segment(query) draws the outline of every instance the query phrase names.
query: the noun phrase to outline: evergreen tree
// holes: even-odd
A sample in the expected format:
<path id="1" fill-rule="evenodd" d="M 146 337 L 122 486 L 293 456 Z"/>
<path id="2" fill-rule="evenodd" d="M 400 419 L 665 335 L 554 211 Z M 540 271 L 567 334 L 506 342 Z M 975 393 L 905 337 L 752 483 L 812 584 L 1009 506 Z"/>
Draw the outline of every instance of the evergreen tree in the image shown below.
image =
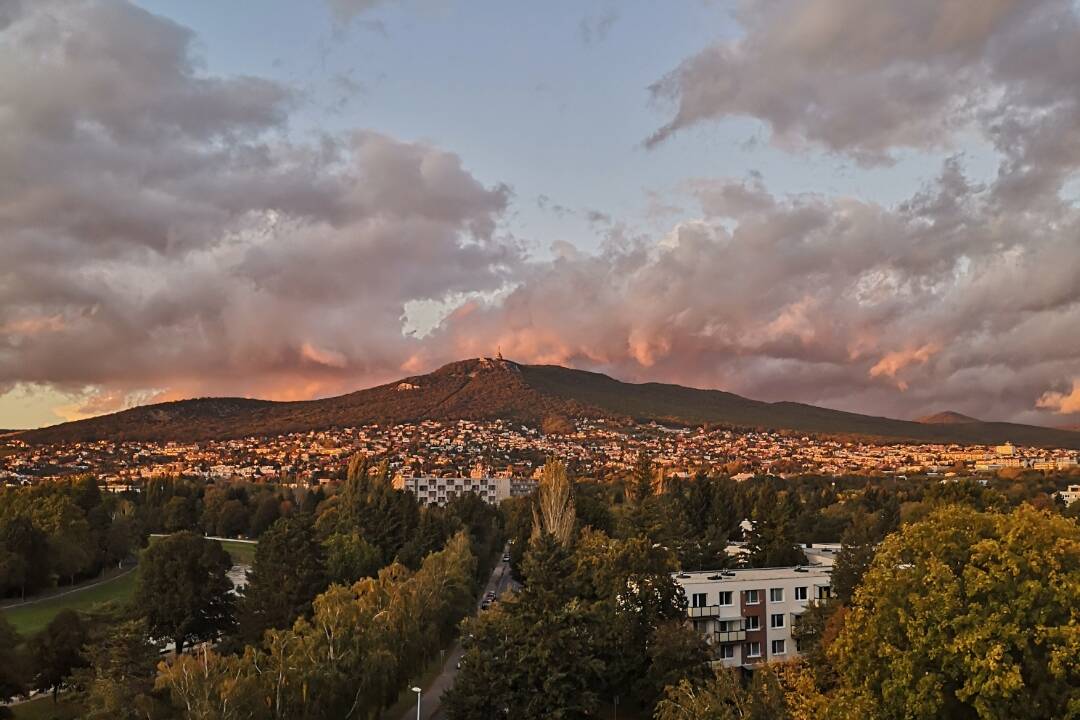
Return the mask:
<path id="1" fill-rule="evenodd" d="M 31 639 L 28 646 L 28 657 L 33 676 L 32 687 L 41 692 L 51 691 L 54 700 L 75 669 L 84 666 L 86 662 L 81 651 L 87 637 L 87 629 L 78 614 L 74 610 L 66 609 L 58 613 L 41 632 Z"/>
<path id="2" fill-rule="evenodd" d="M 303 516 L 279 519 L 265 532 L 257 545 L 252 569 L 247 573 L 247 581 L 239 608 L 239 635 L 250 643 L 260 642 L 264 631 L 271 628 L 282 629 L 290 627 L 297 617 L 309 615 L 311 608 L 311 600 L 326 588 L 327 581 L 323 548 L 315 537 L 310 518 Z"/>
<path id="3" fill-rule="evenodd" d="M 233 626 L 233 607 L 232 584 L 227 575 L 233 563 L 219 542 L 187 532 L 181 532 L 157 540 L 144 550 L 140 561 L 133 605 L 145 619 L 154 636 L 171 638 L 175 643 L 176 651 L 179 655 L 187 643 L 213 639 Z"/>

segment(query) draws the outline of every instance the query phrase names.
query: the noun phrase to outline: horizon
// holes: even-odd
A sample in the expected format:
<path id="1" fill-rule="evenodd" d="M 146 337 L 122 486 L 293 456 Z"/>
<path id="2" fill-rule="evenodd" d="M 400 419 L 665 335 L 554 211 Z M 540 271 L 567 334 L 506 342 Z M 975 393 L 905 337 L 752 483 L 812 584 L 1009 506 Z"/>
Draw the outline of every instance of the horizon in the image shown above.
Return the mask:
<path id="1" fill-rule="evenodd" d="M 1080 427 L 1080 154 L 1080 7 L 1072 0 L 898 4 L 731 0 L 661 6 L 645 1 L 512 7 L 489 0 L 328 0 L 298 6 L 289 2 L 182 3 L 177 0 L 0 2 L 0 321 L 0 428 L 31 429 L 173 399 L 228 396 L 275 400 L 323 399 L 418 374 L 497 348 L 527 364 L 555 364 L 635 382 L 659 382 L 905 420 L 948 412 L 1051 428 Z"/>

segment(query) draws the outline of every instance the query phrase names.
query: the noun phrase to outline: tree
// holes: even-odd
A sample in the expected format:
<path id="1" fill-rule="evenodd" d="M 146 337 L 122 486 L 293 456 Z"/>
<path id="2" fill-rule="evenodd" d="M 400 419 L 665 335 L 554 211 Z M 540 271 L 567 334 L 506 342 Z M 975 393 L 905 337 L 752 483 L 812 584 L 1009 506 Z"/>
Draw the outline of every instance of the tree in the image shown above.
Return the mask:
<path id="1" fill-rule="evenodd" d="M 550 459 L 545 464 L 542 470 L 534 513 L 533 532 L 535 537 L 544 534 L 552 535 L 562 546 L 567 546 L 572 540 L 576 525 L 576 518 L 573 481 L 569 477 L 565 464 L 555 459 Z"/>
<path id="2" fill-rule="evenodd" d="M 158 540 L 143 551 L 137 578 L 134 605 L 146 620 L 152 635 L 173 639 L 179 655 L 186 643 L 212 639 L 233 626 L 232 583 L 226 575 L 233 562 L 219 543 L 188 532 L 180 532 Z"/>
<path id="3" fill-rule="evenodd" d="M 229 499 L 222 505 L 218 515 L 217 532 L 218 536 L 229 538 L 236 537 L 247 531 L 250 523 L 250 516 L 248 508 L 238 499 Z"/>
<path id="4" fill-rule="evenodd" d="M 806 557 L 800 548 L 796 546 L 796 539 L 794 533 L 794 519 L 797 511 L 791 495 L 786 492 L 778 493 L 767 485 L 763 489 L 754 507 L 751 532 L 747 545 L 749 564 L 753 567 L 782 567 L 806 563 Z"/>
<path id="5" fill-rule="evenodd" d="M 654 720 L 742 720 L 750 718 L 750 697 L 741 685 L 736 671 L 724 668 L 716 670 L 713 677 L 703 683 L 695 683 L 685 678 L 675 685 L 668 687 L 656 708 Z"/>
<path id="6" fill-rule="evenodd" d="M 28 650 L 29 660 L 33 675 L 32 685 L 34 689 L 43 692 L 52 691 L 54 702 L 60 690 L 74 670 L 85 665 L 81 650 L 87 638 L 87 629 L 76 611 L 67 609 L 58 613 L 41 632 L 30 640 Z"/>
<path id="7" fill-rule="evenodd" d="M 853 522 L 843 535 L 841 550 L 837 556 L 831 578 L 832 593 L 842 602 L 849 603 L 857 586 L 872 562 L 877 544 L 881 539 L 878 519 L 865 514 L 856 515 Z"/>
<path id="8" fill-rule="evenodd" d="M 84 650 L 87 667 L 75 673 L 76 684 L 81 687 L 86 720 L 143 720 L 159 716 L 159 700 L 154 694 L 155 669 L 159 660 L 158 649 L 148 639 L 148 630 L 144 621 L 127 621 L 109 627 L 89 642 Z"/>
<path id="9" fill-rule="evenodd" d="M 240 604 L 239 628 L 241 637 L 250 642 L 259 642 L 265 630 L 272 628 L 283 629 L 290 627 L 297 617 L 311 613 L 311 600 L 326 588 L 327 583 L 323 548 L 317 540 L 309 516 L 278 519 L 262 536 L 256 550 L 252 569 L 247 573 L 247 582 Z"/>
<path id="10" fill-rule="evenodd" d="M 321 720 L 325 718 L 376 719 L 442 645 L 473 603 L 472 579 L 476 565 L 466 534 L 458 533 L 439 551 L 428 556 L 415 574 L 396 562 L 375 576 L 345 587 L 336 584 L 315 599 L 311 618 L 301 618 L 289 630 L 268 630 L 262 648 L 247 647 L 242 656 L 222 656 L 205 647 L 195 655 L 178 657 L 160 673 L 157 688 L 168 691 L 175 705 L 192 718 L 273 718 L 277 720 Z"/>
<path id="11" fill-rule="evenodd" d="M 281 515 L 281 504 L 278 498 L 272 494 L 264 494 L 251 517 L 249 535 L 256 538 L 261 536 Z"/>
<path id="12" fill-rule="evenodd" d="M 25 691 L 25 685 L 22 670 L 23 665 L 17 649 L 21 643 L 21 639 L 16 631 L 4 615 L 0 613 L 0 702 L 5 702 Z"/>
<path id="13" fill-rule="evenodd" d="M 1080 586 L 1080 524 L 1024 505 L 1009 514 L 985 513 L 954 505 L 935 512 L 925 520 L 908 525 L 885 539 L 857 590 L 844 625 L 831 651 L 843 684 L 874 705 L 879 718 L 977 718 L 981 720 L 1076 717 L 1080 711 L 1080 628 L 1077 618 L 1077 590 Z"/>
<path id="14" fill-rule="evenodd" d="M 324 541 L 327 577 L 332 582 L 349 585 L 362 578 L 375 576 L 383 565 L 381 551 L 366 541 L 358 532 L 342 533 L 334 532 Z"/>

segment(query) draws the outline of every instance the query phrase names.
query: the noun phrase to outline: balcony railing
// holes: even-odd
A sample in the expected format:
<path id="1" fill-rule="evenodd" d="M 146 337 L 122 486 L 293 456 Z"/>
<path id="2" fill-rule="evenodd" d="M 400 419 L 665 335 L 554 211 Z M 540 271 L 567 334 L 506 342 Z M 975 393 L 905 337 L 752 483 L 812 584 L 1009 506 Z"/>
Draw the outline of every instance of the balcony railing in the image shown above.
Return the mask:
<path id="1" fill-rule="evenodd" d="M 687 610 L 688 617 L 692 618 L 713 617 L 718 617 L 726 614 L 732 618 L 738 618 L 739 614 L 737 608 L 732 605 L 709 605 L 711 606 L 693 607 L 689 607 Z"/>
<path id="2" fill-rule="evenodd" d="M 746 630 L 735 630 L 737 631 L 718 632 L 720 631 L 714 633 L 714 641 L 719 644 L 741 642 L 745 641 L 746 637 Z"/>

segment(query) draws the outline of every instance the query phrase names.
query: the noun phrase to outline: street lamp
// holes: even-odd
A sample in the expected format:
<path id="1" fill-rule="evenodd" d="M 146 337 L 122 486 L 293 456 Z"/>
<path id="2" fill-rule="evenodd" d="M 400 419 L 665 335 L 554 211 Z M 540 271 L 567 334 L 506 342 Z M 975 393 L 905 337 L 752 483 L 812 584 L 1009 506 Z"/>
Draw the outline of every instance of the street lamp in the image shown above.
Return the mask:
<path id="1" fill-rule="evenodd" d="M 421 696 L 422 692 L 420 687 L 415 686 L 410 689 L 417 694 L 417 720 L 421 720 Z"/>

